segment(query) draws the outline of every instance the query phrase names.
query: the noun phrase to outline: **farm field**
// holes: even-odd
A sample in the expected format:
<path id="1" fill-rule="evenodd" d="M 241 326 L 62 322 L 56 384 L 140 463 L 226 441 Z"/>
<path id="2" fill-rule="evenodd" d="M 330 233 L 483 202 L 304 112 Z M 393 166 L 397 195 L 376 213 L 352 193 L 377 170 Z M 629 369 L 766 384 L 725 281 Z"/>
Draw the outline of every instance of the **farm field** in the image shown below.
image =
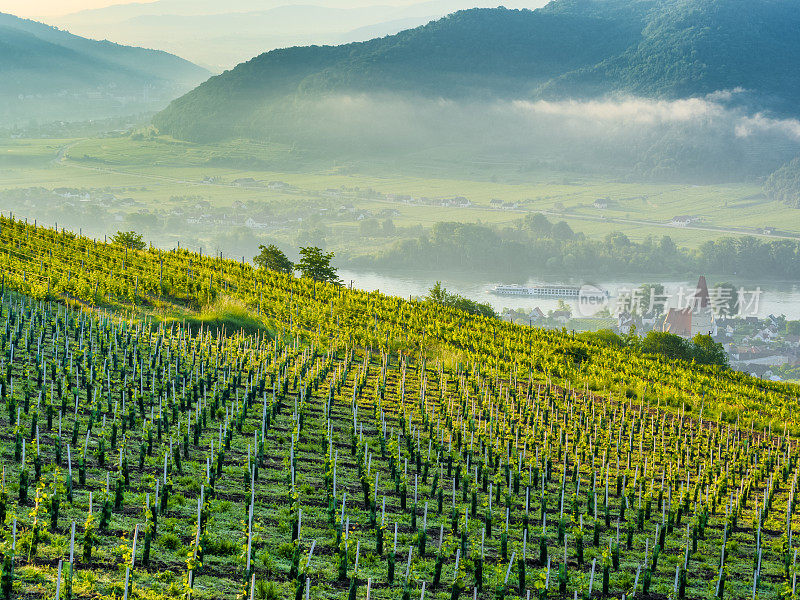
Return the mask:
<path id="1" fill-rule="evenodd" d="M 0 425 L 4 478 L 0 498 L 3 526 L 1 595 L 30 598 L 450 598 L 640 597 L 655 598 L 774 598 L 794 596 L 798 462 L 797 387 L 595 345 L 565 335 L 471 316 L 441 306 L 403 300 L 252 269 L 248 264 L 180 250 L 133 250 L 3 217 L 0 221 Z"/>
<path id="2" fill-rule="evenodd" d="M 76 219 L 85 223 L 100 222 L 96 235 L 116 222 L 141 220 L 152 238 L 165 246 L 179 241 L 174 227 L 164 226 L 173 212 L 197 212 L 197 203 L 245 217 L 267 211 L 269 227 L 254 234 L 291 243 L 300 222 L 324 224 L 331 247 L 344 252 L 359 229 L 358 215 L 390 215 L 397 228 L 430 227 L 441 220 L 509 225 L 529 211 L 544 211 L 553 220 L 565 220 L 574 230 L 598 239 L 613 231 L 623 231 L 633 240 L 670 235 L 679 246 L 693 248 L 705 241 L 727 235 L 760 234 L 763 227 L 776 227 L 779 235 L 800 235 L 800 222 L 793 209 L 764 198 L 758 185 L 742 184 L 694 186 L 674 184 L 645 184 L 575 178 L 567 174 L 521 172 L 518 165 L 500 165 L 443 177 L 445 171 L 406 164 L 325 164 L 296 154 L 290 147 L 239 141 L 208 147 L 161 137 L 138 139 L 123 136 L 92 139 L 54 140 L 5 140 L 0 147 L 0 190 L 73 188 L 87 192 L 93 197 L 108 193 L 126 200 L 121 206 L 97 206 L 94 199 L 80 207 L 94 218 Z M 217 226 L 184 237 L 183 244 L 224 246 L 224 227 Z M 57 199 L 29 214 L 71 225 L 69 210 L 59 210 Z M 700 219 L 689 227 L 669 227 L 668 223 L 676 215 L 689 215 Z M 468 208 L 438 205 L 437 199 L 465 197 L 472 203 Z M 372 252 L 392 243 L 396 237 L 365 240 L 365 247 Z M 425 204 L 386 200 L 387 194 L 397 197 L 430 198 Z M 608 209 L 597 209 L 591 205 L 597 198 L 608 198 Z M 501 210 L 497 201 L 517 208 Z M 15 207 L 7 202 L 1 208 L 7 212 Z M 308 165 L 303 172 L 297 171 L 297 163 Z M 266 185 L 270 182 L 281 182 L 285 188 Z M 343 204 L 351 209 L 338 213 Z M 250 180 L 252 184 L 235 183 Z"/>

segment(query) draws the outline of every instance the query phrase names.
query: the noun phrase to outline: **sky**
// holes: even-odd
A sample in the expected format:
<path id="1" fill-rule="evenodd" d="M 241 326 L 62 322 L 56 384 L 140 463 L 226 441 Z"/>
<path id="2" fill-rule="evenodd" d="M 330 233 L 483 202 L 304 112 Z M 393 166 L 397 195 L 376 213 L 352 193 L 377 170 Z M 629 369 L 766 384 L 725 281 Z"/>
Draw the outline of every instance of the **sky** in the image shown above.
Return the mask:
<path id="1" fill-rule="evenodd" d="M 2 0 L 0 11 L 23 17 L 59 16 L 87 9 L 98 8 L 115 4 L 125 4 L 140 0 Z"/>
<path id="2" fill-rule="evenodd" d="M 121 4 L 128 4 L 136 2 L 145 3 L 153 0 L 1 0 L 0 5 L 0 12 L 4 12 L 27 18 L 48 17 L 62 16 L 83 10 Z M 392 5 L 399 5 L 410 4 L 412 0 L 325 0 L 324 5 L 345 7 L 358 6 L 367 6 L 371 4 Z M 301 0 L 300 4 L 319 4 L 311 0 Z M 293 0 L 287 0 L 284 4 L 291 4 Z M 265 5 L 273 3 L 265 1 Z"/>

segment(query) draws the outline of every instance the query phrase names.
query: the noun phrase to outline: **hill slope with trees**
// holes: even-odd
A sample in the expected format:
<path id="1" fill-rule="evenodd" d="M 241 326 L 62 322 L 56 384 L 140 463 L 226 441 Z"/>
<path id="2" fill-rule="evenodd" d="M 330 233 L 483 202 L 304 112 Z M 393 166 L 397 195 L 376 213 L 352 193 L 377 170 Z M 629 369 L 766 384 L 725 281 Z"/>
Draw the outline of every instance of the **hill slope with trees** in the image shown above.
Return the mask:
<path id="1" fill-rule="evenodd" d="M 239 136 L 292 134 L 312 102 L 338 94 L 369 94 L 452 100 L 592 98 L 619 94 L 671 99 L 703 96 L 724 90 L 740 90 L 736 100 L 781 114 L 792 114 L 800 93 L 800 75 L 794 67 L 800 58 L 800 43 L 794 32 L 800 30 L 800 2 L 704 0 L 695 3 L 682 0 L 557 0 L 539 10 L 475 9 L 456 13 L 424 26 L 370 41 L 339 46 L 287 48 L 266 53 L 212 79 L 176 101 L 156 117 L 155 124 L 162 132 L 186 139 L 204 141 Z"/>
<path id="2" fill-rule="evenodd" d="M 0 87 L 0 119 L 13 117 L 65 119 L 81 116 L 80 105 L 102 102 L 105 109 L 90 117 L 107 116 L 111 104 L 139 105 L 138 110 L 161 108 L 170 100 L 203 81 L 210 74 L 204 69 L 169 53 L 83 38 L 44 24 L 0 13 L 0 75 L 4 84 Z M 148 106 L 151 101 L 161 105 Z"/>

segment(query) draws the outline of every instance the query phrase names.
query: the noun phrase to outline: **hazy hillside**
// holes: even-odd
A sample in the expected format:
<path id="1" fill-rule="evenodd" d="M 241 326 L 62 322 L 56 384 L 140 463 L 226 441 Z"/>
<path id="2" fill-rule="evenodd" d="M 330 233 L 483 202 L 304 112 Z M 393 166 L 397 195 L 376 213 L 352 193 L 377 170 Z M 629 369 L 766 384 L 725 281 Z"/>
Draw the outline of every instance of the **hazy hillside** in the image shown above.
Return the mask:
<path id="1" fill-rule="evenodd" d="M 283 0 L 256 2 L 249 0 L 235 0 L 223 4 L 201 0 L 188 3 L 184 0 L 158 0 L 154 2 L 128 4 L 84 11 L 53 19 L 52 23 L 88 37 L 102 37 L 128 44 L 160 48 L 172 52 L 217 71 L 228 69 L 245 60 L 275 48 L 314 44 L 336 44 L 361 41 L 396 33 L 407 28 L 416 27 L 460 9 L 493 5 L 489 0 L 428 0 L 399 5 L 394 0 L 357 6 L 342 7 L 341 3 L 319 0 L 291 4 Z M 524 5 L 535 7 L 545 4 L 545 0 L 532 0 Z"/>
<path id="2" fill-rule="evenodd" d="M 467 97 L 474 96 L 529 96 L 540 86 L 566 72 L 594 66 L 597 62 L 617 56 L 637 41 L 642 27 L 641 21 L 634 18 L 612 20 L 606 16 L 578 15 L 499 9 L 474 9 L 460 12 L 424 26 L 370 41 L 339 46 L 288 48 L 265 53 L 209 81 L 173 103 L 156 119 L 159 127 L 180 137 L 207 139 L 232 133 L 240 125 L 249 124 L 255 114 L 262 116 L 285 112 L 287 97 L 313 98 L 332 92 L 396 92 Z"/>
<path id="3" fill-rule="evenodd" d="M 458 12 L 427 25 L 382 38 L 339 46 L 289 48 L 265 53 L 210 80 L 176 101 L 154 119 L 160 131 L 188 140 L 207 141 L 239 137 L 286 141 L 298 147 L 346 156 L 385 156 L 400 153 L 474 160 L 477 152 L 489 160 L 525 156 L 534 164 L 549 164 L 572 170 L 609 170 L 650 179 L 723 180 L 765 175 L 800 152 L 800 123 L 796 119 L 800 97 L 800 0 L 557 0 L 538 10 L 476 9 Z"/>
<path id="4" fill-rule="evenodd" d="M 8 123 L 32 119 L 58 120 L 63 119 L 94 118 L 160 109 L 172 99 L 201 82 L 209 75 L 207 71 L 187 61 L 166 52 L 125 46 L 106 41 L 88 40 L 40 23 L 0 13 L 0 75 L 4 84 L 0 87 L 0 122 Z"/>
<path id="5" fill-rule="evenodd" d="M 686 97 L 740 87 L 763 95 L 764 106 L 795 114 L 800 113 L 796 103 L 800 95 L 800 73 L 796 68 L 800 59 L 800 1 L 790 0 L 589 0 L 597 12 L 618 19 L 638 18 L 640 11 L 645 15 L 640 38 L 620 55 L 598 62 L 595 66 L 567 73 L 550 83 L 547 90 L 550 94 L 598 93 L 621 91 L 637 94 L 675 97 Z M 580 15 L 586 12 L 587 2 L 583 0 L 557 0 L 541 12 Z"/>
<path id="6" fill-rule="evenodd" d="M 797 157 L 770 174 L 764 184 L 764 190 L 768 197 L 781 201 L 794 208 L 800 208 L 800 157 Z"/>

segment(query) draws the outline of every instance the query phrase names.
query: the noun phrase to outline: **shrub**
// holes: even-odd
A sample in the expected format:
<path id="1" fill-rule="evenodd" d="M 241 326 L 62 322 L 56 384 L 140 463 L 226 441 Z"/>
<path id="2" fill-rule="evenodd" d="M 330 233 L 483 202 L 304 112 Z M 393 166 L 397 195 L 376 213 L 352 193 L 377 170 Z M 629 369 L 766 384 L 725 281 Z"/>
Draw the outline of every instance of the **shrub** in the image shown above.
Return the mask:
<path id="1" fill-rule="evenodd" d="M 260 600 L 276 600 L 280 597 L 277 585 L 273 582 L 267 582 L 263 580 L 258 580 L 256 584 L 256 598 Z"/>
<path id="2" fill-rule="evenodd" d="M 173 533 L 167 532 L 160 536 L 157 543 L 162 547 L 169 550 L 174 551 L 180 547 L 181 543 L 179 538 Z"/>
<path id="3" fill-rule="evenodd" d="M 229 556 L 236 555 L 240 550 L 240 546 L 234 541 L 228 538 L 212 538 L 207 545 L 207 553 L 219 556 Z"/>

